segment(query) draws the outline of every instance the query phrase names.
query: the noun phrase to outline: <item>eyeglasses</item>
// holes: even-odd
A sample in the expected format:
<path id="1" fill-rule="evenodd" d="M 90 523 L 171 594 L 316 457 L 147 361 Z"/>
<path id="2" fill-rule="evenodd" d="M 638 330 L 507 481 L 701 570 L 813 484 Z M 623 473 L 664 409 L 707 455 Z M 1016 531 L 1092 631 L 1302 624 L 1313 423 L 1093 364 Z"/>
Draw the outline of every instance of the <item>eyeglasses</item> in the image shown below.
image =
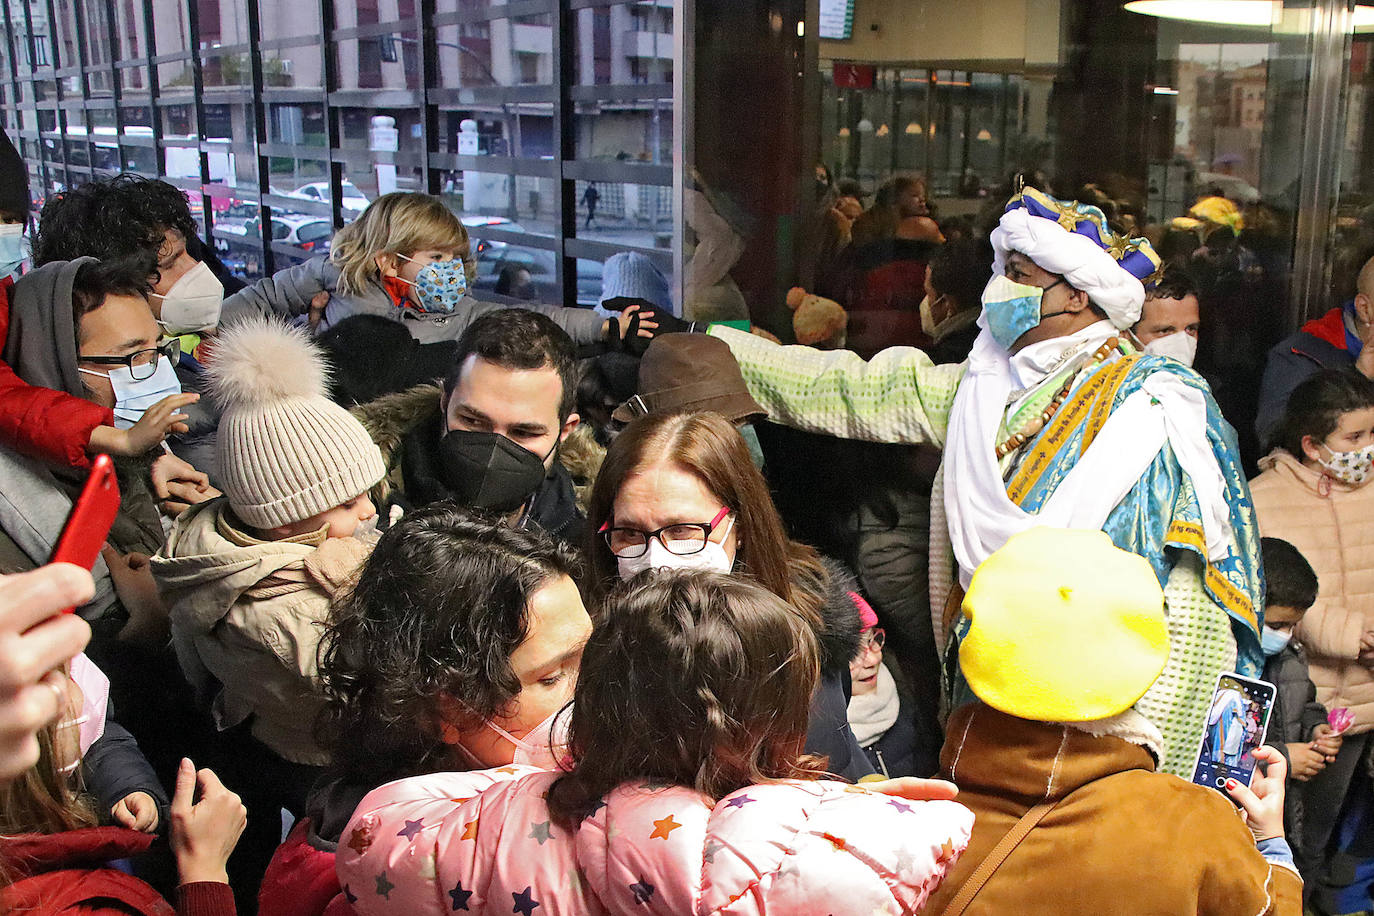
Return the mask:
<path id="1" fill-rule="evenodd" d="M 152 377 L 156 371 L 159 357 L 166 357 L 174 366 L 178 364 L 181 352 L 180 339 L 174 337 L 156 347 L 139 350 L 124 356 L 79 356 L 79 362 L 105 366 L 125 366 L 129 368 L 134 381 L 142 381 Z"/>
<path id="2" fill-rule="evenodd" d="M 646 553 L 651 539 L 657 539 L 664 548 L 674 555 L 683 556 L 698 553 L 704 549 L 711 534 L 731 510 L 724 506 L 709 523 L 680 523 L 649 531 L 633 528 L 611 527 L 609 520 L 599 530 L 611 551 L 616 557 L 627 559 L 638 558 Z"/>
<path id="3" fill-rule="evenodd" d="M 865 651 L 870 650 L 882 650 L 885 644 L 885 630 L 880 627 L 873 627 L 862 632 L 860 639 L 860 648 Z"/>

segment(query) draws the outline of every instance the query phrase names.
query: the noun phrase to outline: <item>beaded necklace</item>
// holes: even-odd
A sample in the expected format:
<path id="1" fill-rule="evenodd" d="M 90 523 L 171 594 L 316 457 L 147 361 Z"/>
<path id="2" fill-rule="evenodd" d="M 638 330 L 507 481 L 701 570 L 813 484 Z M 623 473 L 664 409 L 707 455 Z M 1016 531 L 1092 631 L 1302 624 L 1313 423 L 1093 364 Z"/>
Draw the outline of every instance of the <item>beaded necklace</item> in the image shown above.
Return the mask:
<path id="1" fill-rule="evenodd" d="M 1101 365 L 1121 344 L 1121 337 L 1113 337 L 1102 344 L 1091 356 L 1085 365 L 1070 364 L 1062 370 L 1068 376 L 1058 388 L 1048 387 L 1044 390 L 1054 392 L 1048 404 L 1033 415 L 1025 425 L 996 447 L 995 456 L 999 461 L 1032 439 L 1044 428 L 1066 400 L 1081 369 Z M 1038 404 L 1041 398 L 1033 398 L 1007 421 L 1010 429 L 1032 404 Z"/>

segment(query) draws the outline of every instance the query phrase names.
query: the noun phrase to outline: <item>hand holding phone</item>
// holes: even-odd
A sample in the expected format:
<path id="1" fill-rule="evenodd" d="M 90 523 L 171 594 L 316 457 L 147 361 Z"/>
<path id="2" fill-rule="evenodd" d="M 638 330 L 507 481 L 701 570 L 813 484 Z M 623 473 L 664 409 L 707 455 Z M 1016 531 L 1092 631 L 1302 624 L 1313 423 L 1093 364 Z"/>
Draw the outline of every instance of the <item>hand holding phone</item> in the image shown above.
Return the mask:
<path id="1" fill-rule="evenodd" d="M 1228 779 L 1225 788 L 1235 802 L 1241 807 L 1244 818 L 1257 843 L 1284 836 L 1284 808 L 1287 765 L 1280 752 L 1269 746 L 1260 746 L 1253 751 L 1254 758 L 1265 765 L 1265 772 L 1254 777 L 1250 786 L 1243 785 L 1233 779 Z"/>

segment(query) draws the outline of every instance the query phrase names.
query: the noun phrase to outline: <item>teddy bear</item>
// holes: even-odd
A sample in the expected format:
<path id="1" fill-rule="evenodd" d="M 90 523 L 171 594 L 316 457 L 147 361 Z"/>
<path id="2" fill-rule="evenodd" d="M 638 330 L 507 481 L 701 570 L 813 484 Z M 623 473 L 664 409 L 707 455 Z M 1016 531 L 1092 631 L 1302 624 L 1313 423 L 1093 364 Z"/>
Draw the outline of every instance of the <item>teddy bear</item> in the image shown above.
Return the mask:
<path id="1" fill-rule="evenodd" d="M 848 315 L 836 301 L 808 293 L 801 287 L 794 287 L 787 294 L 786 303 L 793 312 L 793 329 L 797 343 L 824 349 L 839 349 L 845 347 Z"/>

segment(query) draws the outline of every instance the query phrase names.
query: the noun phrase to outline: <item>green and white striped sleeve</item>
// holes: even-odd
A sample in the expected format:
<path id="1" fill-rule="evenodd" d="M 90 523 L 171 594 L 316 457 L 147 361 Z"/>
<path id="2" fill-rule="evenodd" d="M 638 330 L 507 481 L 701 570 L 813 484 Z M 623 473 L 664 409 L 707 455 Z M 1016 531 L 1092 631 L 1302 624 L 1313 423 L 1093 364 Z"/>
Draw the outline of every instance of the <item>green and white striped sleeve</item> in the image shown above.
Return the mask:
<path id="1" fill-rule="evenodd" d="M 738 362 L 751 395 L 767 410 L 771 421 L 804 430 L 865 441 L 943 445 L 950 412 L 964 365 L 935 365 L 919 348 L 890 347 L 866 362 L 851 351 L 824 351 L 802 346 L 783 346 L 734 328 L 717 324 L 708 332 L 727 342 Z"/>

